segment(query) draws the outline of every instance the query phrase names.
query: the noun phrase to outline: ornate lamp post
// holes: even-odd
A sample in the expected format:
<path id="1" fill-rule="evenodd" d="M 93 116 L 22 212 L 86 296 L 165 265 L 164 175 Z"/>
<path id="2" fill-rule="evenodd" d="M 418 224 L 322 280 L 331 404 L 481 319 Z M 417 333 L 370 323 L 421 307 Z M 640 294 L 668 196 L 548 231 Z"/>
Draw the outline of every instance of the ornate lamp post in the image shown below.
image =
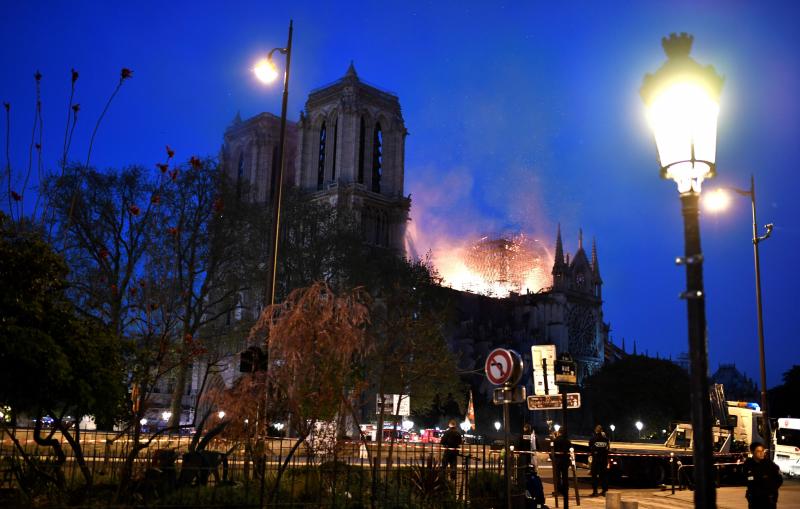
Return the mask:
<path id="1" fill-rule="evenodd" d="M 270 51 L 267 58 L 258 62 L 253 70 L 258 79 L 265 83 L 270 83 L 278 77 L 279 73 L 272 59 L 273 55 L 276 51 L 286 56 L 280 126 L 279 143 L 277 153 L 277 190 L 273 213 L 273 241 L 271 274 L 265 292 L 265 301 L 268 296 L 270 305 L 274 305 L 279 241 L 283 176 L 284 170 L 285 138 L 287 114 L 288 93 L 292 43 L 293 23 L 290 19 L 288 31 L 288 41 L 285 48 L 275 48 Z"/>
<path id="2" fill-rule="evenodd" d="M 662 177 L 675 180 L 680 194 L 684 222 L 685 256 L 679 261 L 686 264 L 686 291 L 680 295 L 687 301 L 690 368 L 694 471 L 696 487 L 694 494 L 695 507 L 708 509 L 716 507 L 710 403 L 707 376 L 708 369 L 705 306 L 699 224 L 699 197 L 703 180 L 715 176 L 716 135 L 719 101 L 723 80 L 711 66 L 702 66 L 689 56 L 693 39 L 690 35 L 683 33 L 661 39 L 668 59 L 656 73 L 646 75 L 640 92 L 647 107 L 648 119 L 654 133 Z"/>
<path id="3" fill-rule="evenodd" d="M 752 215 L 752 240 L 754 252 L 754 257 L 756 292 L 757 320 L 760 361 L 760 383 L 761 407 L 765 420 L 765 439 L 771 442 L 771 434 L 768 409 L 766 377 L 764 337 L 760 268 L 759 243 L 770 237 L 773 230 L 773 223 L 765 224 L 765 232 L 762 236 L 758 234 L 758 228 L 756 210 L 756 201 L 753 175 L 751 175 L 750 190 L 745 190 L 732 187 L 721 188 L 710 194 L 707 204 L 711 210 L 719 210 L 725 208 L 730 200 L 724 192 L 725 189 L 750 198 Z"/>

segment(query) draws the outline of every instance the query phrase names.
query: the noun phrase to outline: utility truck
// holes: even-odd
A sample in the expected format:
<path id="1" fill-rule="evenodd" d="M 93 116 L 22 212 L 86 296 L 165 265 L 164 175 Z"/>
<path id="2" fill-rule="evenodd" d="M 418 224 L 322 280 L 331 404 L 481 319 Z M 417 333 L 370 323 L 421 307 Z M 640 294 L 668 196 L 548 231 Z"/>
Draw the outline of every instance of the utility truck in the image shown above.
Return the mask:
<path id="1" fill-rule="evenodd" d="M 655 485 L 669 484 L 674 478 L 676 483 L 693 485 L 693 456 L 694 436 L 691 423 L 675 423 L 665 443 L 629 443 L 612 441 L 609 456 L 609 475 L 612 480 L 629 480 L 638 484 Z M 755 440 L 767 443 L 764 439 L 764 417 L 757 404 L 724 400 L 724 394 L 720 386 L 712 392 L 712 407 L 716 425 L 712 427 L 713 457 L 719 482 L 740 483 L 742 464 L 747 457 L 749 444 Z M 573 440 L 576 462 L 580 466 L 590 466 L 590 456 L 587 441 Z"/>

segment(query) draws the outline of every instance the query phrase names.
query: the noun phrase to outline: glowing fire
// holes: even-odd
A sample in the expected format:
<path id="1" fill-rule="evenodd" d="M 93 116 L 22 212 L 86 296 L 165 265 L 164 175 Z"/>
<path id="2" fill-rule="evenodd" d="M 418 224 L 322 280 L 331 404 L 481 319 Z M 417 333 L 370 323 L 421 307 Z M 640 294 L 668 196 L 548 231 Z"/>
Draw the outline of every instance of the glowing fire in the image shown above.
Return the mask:
<path id="1" fill-rule="evenodd" d="M 485 236 L 473 242 L 460 246 L 451 246 L 447 249 L 438 248 L 433 251 L 434 265 L 443 279 L 443 284 L 457 289 L 495 297 L 504 297 L 512 293 L 535 293 L 551 285 L 550 269 L 552 265 L 552 257 L 544 246 L 536 239 L 532 239 L 522 233 L 508 236 Z"/>

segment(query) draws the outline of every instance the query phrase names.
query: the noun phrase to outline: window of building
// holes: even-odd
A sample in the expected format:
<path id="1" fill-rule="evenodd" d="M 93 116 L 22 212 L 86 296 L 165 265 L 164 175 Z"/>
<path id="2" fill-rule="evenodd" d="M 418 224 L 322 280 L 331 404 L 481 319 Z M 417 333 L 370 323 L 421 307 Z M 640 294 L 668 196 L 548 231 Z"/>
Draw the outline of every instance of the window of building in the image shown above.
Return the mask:
<path id="1" fill-rule="evenodd" d="M 338 117 L 336 118 L 334 129 L 333 154 L 332 171 L 331 180 L 336 181 L 336 169 L 337 157 L 338 135 Z"/>
<path id="2" fill-rule="evenodd" d="M 241 198 L 241 191 L 242 183 L 244 172 L 244 163 L 243 152 L 240 152 L 240 155 L 237 168 L 237 177 L 236 181 L 237 191 L 237 198 Z"/>
<path id="3" fill-rule="evenodd" d="M 319 140 L 318 170 L 317 181 L 317 189 L 320 190 L 323 188 L 324 176 L 325 156 L 326 136 L 326 127 L 325 122 L 323 122 L 320 129 Z"/>
<path id="4" fill-rule="evenodd" d="M 363 184 L 364 180 L 364 166 L 365 142 L 365 120 L 362 115 L 360 122 L 359 147 L 358 172 L 358 182 Z"/>
<path id="5" fill-rule="evenodd" d="M 372 191 L 380 194 L 381 188 L 382 166 L 382 131 L 380 123 L 376 123 L 374 131 L 373 144 L 373 156 L 372 179 Z"/>

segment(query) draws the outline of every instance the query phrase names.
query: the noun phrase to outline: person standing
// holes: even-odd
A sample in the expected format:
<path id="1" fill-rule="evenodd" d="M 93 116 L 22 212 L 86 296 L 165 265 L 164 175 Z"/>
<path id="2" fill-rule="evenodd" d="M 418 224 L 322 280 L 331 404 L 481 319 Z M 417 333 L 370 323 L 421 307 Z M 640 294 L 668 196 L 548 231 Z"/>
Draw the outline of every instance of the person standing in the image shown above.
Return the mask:
<path id="1" fill-rule="evenodd" d="M 553 442 L 553 467 L 555 472 L 557 492 L 564 496 L 564 509 L 567 509 L 568 505 L 569 475 L 569 468 L 571 464 L 570 453 L 570 449 L 572 446 L 563 429 L 556 430 L 556 436 Z"/>
<path id="2" fill-rule="evenodd" d="M 605 496 L 608 488 L 607 472 L 608 462 L 608 456 L 610 448 L 610 442 L 601 425 L 597 425 L 594 430 L 594 434 L 589 442 L 590 453 L 592 458 L 591 467 L 591 475 L 593 492 L 590 496 L 598 496 L 598 477 L 602 488 L 602 496 Z"/>
<path id="3" fill-rule="evenodd" d="M 448 428 L 441 437 L 440 444 L 443 450 L 442 457 L 442 468 L 447 472 L 449 467 L 451 480 L 456 480 L 457 459 L 460 447 L 462 443 L 462 437 L 457 428 L 456 421 L 452 418 L 448 424 Z"/>
<path id="4" fill-rule="evenodd" d="M 749 509 L 773 509 L 777 508 L 778 491 L 783 481 L 779 468 L 774 462 L 767 457 L 764 445 L 759 442 L 753 442 L 750 447 L 752 454 L 744 463 L 743 470 L 747 485 L 746 497 Z"/>

